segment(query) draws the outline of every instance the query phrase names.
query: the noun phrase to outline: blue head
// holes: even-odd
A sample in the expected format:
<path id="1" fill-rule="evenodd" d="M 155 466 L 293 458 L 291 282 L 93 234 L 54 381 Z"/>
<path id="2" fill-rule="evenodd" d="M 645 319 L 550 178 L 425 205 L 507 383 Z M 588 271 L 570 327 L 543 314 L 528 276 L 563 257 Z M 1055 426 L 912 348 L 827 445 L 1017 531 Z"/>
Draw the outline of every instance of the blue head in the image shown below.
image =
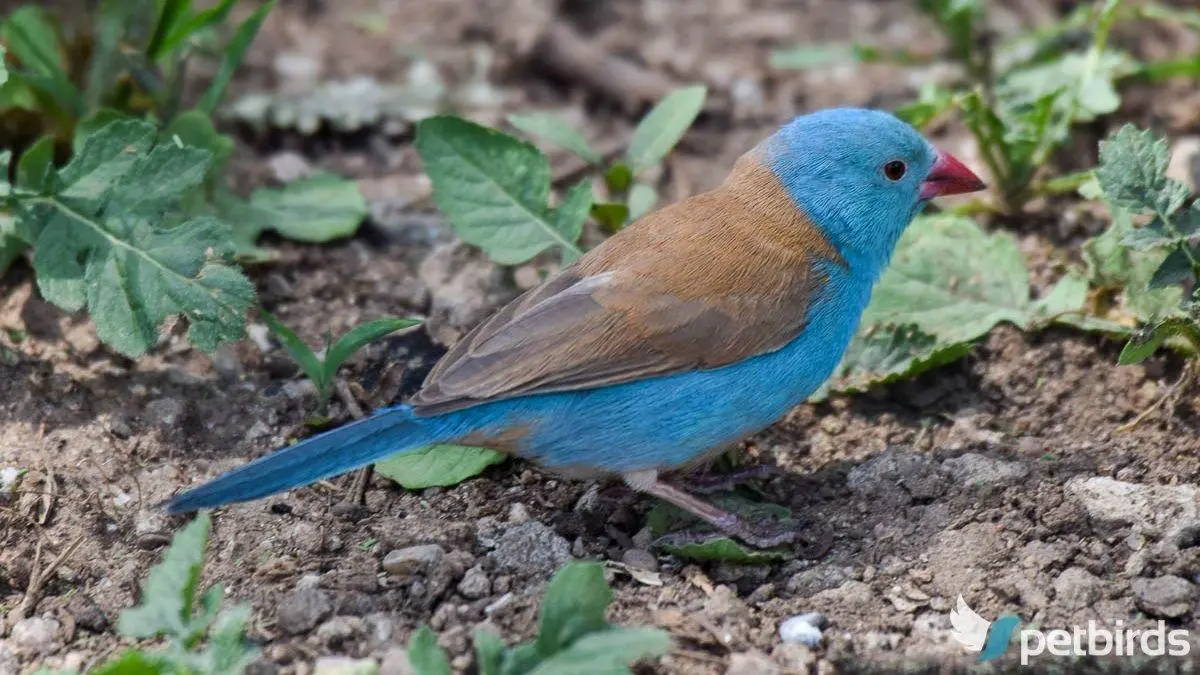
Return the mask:
<path id="1" fill-rule="evenodd" d="M 982 189 L 983 183 L 952 156 L 938 151 L 913 128 L 886 112 L 840 107 L 797 117 L 778 131 L 762 146 L 763 160 L 776 175 L 795 203 L 818 225 L 855 271 L 875 276 L 882 272 L 902 232 L 929 199 L 939 195 L 962 193 Z"/>

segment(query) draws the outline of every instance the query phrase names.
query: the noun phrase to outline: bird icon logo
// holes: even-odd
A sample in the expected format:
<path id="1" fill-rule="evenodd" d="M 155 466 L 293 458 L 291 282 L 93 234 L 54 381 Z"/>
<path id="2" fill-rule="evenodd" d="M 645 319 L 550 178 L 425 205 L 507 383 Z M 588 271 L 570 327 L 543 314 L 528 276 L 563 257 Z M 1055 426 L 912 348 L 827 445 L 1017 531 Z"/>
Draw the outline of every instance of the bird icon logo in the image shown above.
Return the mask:
<path id="1" fill-rule="evenodd" d="M 950 611 L 951 633 L 952 637 L 970 651 L 980 652 L 979 661 L 990 661 L 1002 655 L 1008 646 L 1012 634 L 1019 625 L 1020 619 L 1013 615 L 1003 615 L 994 622 L 989 622 L 969 607 L 960 593 L 956 606 Z"/>

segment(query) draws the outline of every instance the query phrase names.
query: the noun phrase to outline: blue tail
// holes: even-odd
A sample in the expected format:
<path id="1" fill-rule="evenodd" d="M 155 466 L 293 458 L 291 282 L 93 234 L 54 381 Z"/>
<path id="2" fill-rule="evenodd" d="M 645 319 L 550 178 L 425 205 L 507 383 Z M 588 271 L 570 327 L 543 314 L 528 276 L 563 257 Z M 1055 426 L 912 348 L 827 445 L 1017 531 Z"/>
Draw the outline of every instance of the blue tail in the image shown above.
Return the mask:
<path id="1" fill-rule="evenodd" d="M 417 449 L 442 440 L 447 440 L 457 434 L 445 435 L 448 419 L 441 417 L 417 419 L 407 405 L 379 411 L 371 417 L 312 437 L 249 463 L 200 486 L 177 495 L 165 504 L 167 512 L 175 514 L 260 498 L 346 472 L 400 452 Z"/>

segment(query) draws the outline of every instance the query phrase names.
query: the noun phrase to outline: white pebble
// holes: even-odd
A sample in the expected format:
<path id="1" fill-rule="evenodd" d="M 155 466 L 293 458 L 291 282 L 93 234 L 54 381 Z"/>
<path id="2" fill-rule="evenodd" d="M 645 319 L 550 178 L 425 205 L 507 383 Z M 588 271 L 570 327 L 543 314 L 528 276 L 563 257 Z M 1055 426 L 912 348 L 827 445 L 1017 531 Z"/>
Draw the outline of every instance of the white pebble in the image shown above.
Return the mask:
<path id="1" fill-rule="evenodd" d="M 802 644 L 810 648 L 818 647 L 822 638 L 822 631 L 817 625 L 823 622 L 821 616 L 815 612 L 788 618 L 780 625 L 779 632 L 783 643 Z"/>

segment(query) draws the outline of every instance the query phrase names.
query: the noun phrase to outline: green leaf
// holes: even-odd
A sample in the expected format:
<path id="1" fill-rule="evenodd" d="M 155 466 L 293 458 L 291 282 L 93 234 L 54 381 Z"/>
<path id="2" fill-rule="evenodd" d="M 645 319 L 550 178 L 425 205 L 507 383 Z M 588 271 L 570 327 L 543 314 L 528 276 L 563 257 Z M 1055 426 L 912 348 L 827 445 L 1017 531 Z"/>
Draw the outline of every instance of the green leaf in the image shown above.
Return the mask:
<path id="1" fill-rule="evenodd" d="M 439 208 L 447 215 L 454 230 L 464 241 L 479 247 L 494 261 L 508 265 L 523 263 L 552 245 L 571 255 L 581 254 L 575 243 L 581 233 L 582 219 L 575 223 L 559 216 L 547 206 L 550 186 L 550 170 L 547 160 L 534 146 L 499 132 L 453 116 L 436 116 L 421 121 L 417 127 L 416 146 L 433 186 L 433 197 Z"/>
<path id="2" fill-rule="evenodd" d="M 211 115 L 222 99 L 235 72 L 240 65 L 251 43 L 268 15 L 278 0 L 270 0 L 263 4 L 245 21 L 238 28 L 230 42 L 225 46 L 223 58 L 216 75 L 201 99 L 197 108 Z"/>
<path id="3" fill-rule="evenodd" d="M 437 637 L 427 626 L 422 625 L 412 636 L 408 649 L 408 659 L 415 675 L 452 675 L 449 659 L 444 651 L 437 644 Z"/>
<path id="4" fill-rule="evenodd" d="M 605 630 L 609 626 L 604 615 L 613 598 L 612 592 L 605 580 L 603 567 L 600 563 L 584 562 L 571 562 L 555 573 L 548 585 L 541 607 L 538 633 L 535 644 L 536 652 L 545 657 L 560 651 L 587 634 Z"/>
<path id="5" fill-rule="evenodd" d="M 129 649 L 117 658 L 111 659 L 91 672 L 90 675 L 167 675 L 175 670 L 172 666 L 165 661 L 160 655 L 146 653 L 136 649 Z"/>
<path id="6" fill-rule="evenodd" d="M 54 170 L 55 140 L 54 136 L 42 136 L 21 155 L 18 162 L 16 174 L 16 183 L 18 187 L 40 194 L 52 192 Z"/>
<path id="7" fill-rule="evenodd" d="M 224 22 L 237 0 L 222 0 L 210 8 L 189 17 L 191 0 L 168 0 L 168 4 L 177 5 L 168 12 L 165 6 L 155 30 L 155 36 L 148 45 L 147 54 L 150 58 L 156 60 L 176 50 L 182 43 L 203 30 L 214 27 Z"/>
<path id="8" fill-rule="evenodd" d="M 0 277 L 14 261 L 18 259 L 23 251 L 27 248 L 27 244 L 16 236 L 14 230 L 14 225 L 12 216 L 5 214 L 0 214 Z"/>
<path id="9" fill-rule="evenodd" d="M 126 37 L 129 25 L 134 22 L 139 12 L 152 11 L 156 0 L 101 0 L 97 9 L 92 12 L 93 40 L 92 51 L 88 60 L 88 71 L 84 96 L 86 108 L 90 110 L 99 107 L 111 93 L 117 80 L 124 72 L 123 64 L 124 56 L 120 51 L 122 39 Z"/>
<path id="10" fill-rule="evenodd" d="M 337 371 L 344 362 L 362 347 L 384 336 L 400 330 L 414 327 L 421 324 L 421 320 L 406 318 L 387 317 L 360 324 L 342 336 L 331 345 L 324 360 L 324 371 L 326 380 L 332 382 Z"/>
<path id="11" fill-rule="evenodd" d="M 782 551 L 754 549 L 723 535 L 712 534 L 711 537 L 680 543 L 673 543 L 669 541 L 657 542 L 655 546 L 665 552 L 685 559 L 703 561 L 723 561 L 741 564 L 764 564 L 785 560 L 790 557 L 786 552 Z"/>
<path id="12" fill-rule="evenodd" d="M 575 233 L 574 237 L 577 239 L 590 212 L 593 201 L 593 192 L 590 180 L 584 180 L 568 189 L 561 204 L 552 210 L 551 217 L 558 231 Z M 564 264 L 568 264 L 578 258 L 582 253 L 577 249 L 573 250 L 563 249 L 562 258 Z"/>
<path id="13" fill-rule="evenodd" d="M 283 236 L 292 240 L 313 243 L 325 243 L 354 234 L 368 213 L 367 202 L 355 182 L 326 172 L 295 181 L 279 189 L 256 189 L 250 199 L 250 206 L 260 211 L 264 219 L 264 224 L 276 230 Z"/>
<path id="14" fill-rule="evenodd" d="M 57 20 L 47 9 L 28 3 L 11 12 L 0 26 L 0 39 L 23 66 L 23 70 L 11 74 L 19 76 L 29 84 L 51 95 L 64 110 L 79 114 L 83 108 L 82 97 L 67 73 L 67 59 L 62 47 L 61 32 Z"/>
<path id="15" fill-rule="evenodd" d="M 805 44 L 791 48 L 772 51 L 769 56 L 769 66 L 776 69 L 799 70 L 808 70 L 818 68 L 822 68 L 855 60 L 856 56 L 856 51 L 852 45 L 840 44 Z"/>
<path id="16" fill-rule="evenodd" d="M 535 113 L 531 114 L 510 114 L 507 119 L 512 126 L 529 135 L 541 138 L 570 151 L 588 163 L 599 166 L 604 160 L 589 144 L 582 134 L 559 116 L 547 113 Z"/>
<path id="17" fill-rule="evenodd" d="M 205 673 L 233 675 L 243 673 L 250 664 L 257 660 L 259 652 L 245 640 L 246 627 L 252 613 L 249 605 L 239 605 L 217 615 L 208 634 L 208 648 L 197 654 L 194 660 L 200 667 L 201 672 Z"/>
<path id="18" fill-rule="evenodd" d="M 323 363 L 316 356 L 312 349 L 293 331 L 274 316 L 263 310 L 260 315 L 268 327 L 280 340 L 281 344 L 318 390 L 318 394 L 323 404 L 329 400 L 331 382 L 325 379 L 326 371 Z"/>
<path id="19" fill-rule="evenodd" d="M 440 444 L 393 456 L 376 463 L 375 471 L 408 489 L 421 489 L 430 487 L 455 485 L 482 472 L 489 466 L 503 462 L 508 455 L 491 450 L 459 445 Z"/>
<path id="20" fill-rule="evenodd" d="M 1189 253 L 1184 247 L 1180 246 L 1169 253 L 1148 281 L 1147 288 L 1153 290 L 1176 286 L 1193 278 L 1193 270 Z"/>
<path id="21" fill-rule="evenodd" d="M 1149 282 L 1168 254 L 1164 249 L 1138 251 L 1127 247 L 1124 243 L 1134 230 L 1130 213 L 1116 206 L 1111 208 L 1113 223 L 1106 232 L 1085 242 L 1082 248 L 1090 283 L 1101 288 L 1121 289 L 1120 310 L 1130 321 L 1145 322 L 1164 317 L 1174 311 L 1179 305 L 1183 297 L 1181 288 L 1149 289 Z"/>
<path id="22" fill-rule="evenodd" d="M 893 326 L 911 325 L 945 343 L 970 342 L 984 335 L 997 323 L 1007 322 L 1029 329 L 1038 318 L 1036 305 L 1031 299 L 1025 262 L 1013 237 L 1006 233 L 985 234 L 973 221 L 963 217 L 940 215 L 916 218 L 900 239 L 890 267 L 885 271 L 862 318 L 862 326 L 867 327 L 879 324 Z"/>
<path id="23" fill-rule="evenodd" d="M 1187 340 L 1193 352 L 1200 351 L 1200 327 L 1191 317 L 1171 317 L 1143 328 L 1133 335 L 1123 349 L 1118 359 L 1118 364 L 1127 365 L 1138 363 L 1149 357 L 1169 338 L 1180 335 Z"/>
<path id="24" fill-rule="evenodd" d="M 227 164 L 233 153 L 235 144 L 233 138 L 217 131 L 210 116 L 201 110 L 189 110 L 174 117 L 162 133 L 163 138 L 172 140 L 178 138 L 182 144 L 208 151 L 212 157 L 206 179 L 211 184 L 216 184 L 224 175 Z"/>
<path id="25" fill-rule="evenodd" d="M 3 44 L 0 44 L 0 86 L 4 85 L 9 80 L 9 72 L 7 66 L 6 59 L 7 51 Z"/>
<path id="26" fill-rule="evenodd" d="M 624 204 L 611 202 L 594 203 L 591 208 L 591 215 L 603 228 L 606 232 L 614 233 L 620 230 L 629 219 L 630 212 L 629 207 Z"/>
<path id="27" fill-rule="evenodd" d="M 1100 143 L 1100 164 L 1095 173 L 1107 200 L 1115 206 L 1137 213 L 1152 211 L 1163 217 L 1170 217 L 1188 196 L 1188 188 L 1177 181 L 1168 178 L 1166 174 L 1169 158 L 1167 143 L 1149 130 L 1140 131 L 1127 123 L 1115 134 Z"/>
<path id="28" fill-rule="evenodd" d="M 658 196 L 654 188 L 641 183 L 636 183 L 630 189 L 627 200 L 628 208 L 628 222 L 634 221 L 651 211 L 658 201 Z"/>
<path id="29" fill-rule="evenodd" d="M 205 351 L 240 338 L 244 332 L 245 311 L 254 299 L 254 288 L 238 269 L 229 265 L 232 249 L 229 228 L 213 218 L 201 217 L 182 221 L 172 215 L 183 198 L 203 180 L 208 164 L 208 152 L 167 143 L 154 145 L 155 129 L 150 123 L 130 120 L 115 122 L 90 136 L 79 153 L 56 176 L 56 194 L 16 199 L 17 235 L 34 246 L 39 290 L 46 299 L 70 312 L 88 306 L 101 340 L 126 356 L 136 357 L 158 342 L 158 327 L 173 315 L 184 315 L 189 322 L 188 339 Z"/>
<path id="30" fill-rule="evenodd" d="M 691 125 L 702 109 L 707 93 L 706 86 L 696 85 L 679 89 L 669 94 L 656 104 L 640 122 L 635 130 L 626 153 L 626 158 L 633 173 L 637 174 L 659 162 L 675 145 Z"/>
<path id="31" fill-rule="evenodd" d="M 626 675 L 632 672 L 630 666 L 640 660 L 663 655 L 672 648 L 672 640 L 665 631 L 652 628 L 614 628 L 583 636 L 568 647 L 543 661 L 531 671 L 529 675 Z"/>
<path id="32" fill-rule="evenodd" d="M 88 138 L 96 132 L 114 122 L 128 118 L 128 116 L 117 110 L 109 108 L 99 108 L 91 112 L 77 123 L 72 141 L 72 154 L 79 154 Z"/>
<path id="33" fill-rule="evenodd" d="M 970 352 L 970 344 L 961 342 L 939 342 L 935 336 L 922 332 L 913 325 L 897 326 L 873 326 L 855 336 L 830 380 L 808 400 L 824 400 L 829 390 L 845 393 L 858 393 L 875 386 L 914 377 L 919 374 L 965 357 Z"/>
<path id="34" fill-rule="evenodd" d="M 143 587 L 142 604 L 121 612 L 118 622 L 118 632 L 123 636 L 141 639 L 161 636 L 187 638 L 192 620 L 194 598 L 199 581 L 212 520 L 207 512 L 201 512 L 193 521 L 175 535 L 161 563 L 152 567 L 148 580 Z"/>
<path id="35" fill-rule="evenodd" d="M 605 183 L 611 193 L 622 193 L 630 189 L 633 179 L 633 172 L 629 165 L 623 162 L 617 162 L 607 169 L 604 176 Z"/>
<path id="36" fill-rule="evenodd" d="M 503 641 L 493 633 L 483 628 L 477 628 L 474 633 L 474 643 L 476 655 L 476 667 L 479 675 L 501 675 L 506 647 Z"/>

